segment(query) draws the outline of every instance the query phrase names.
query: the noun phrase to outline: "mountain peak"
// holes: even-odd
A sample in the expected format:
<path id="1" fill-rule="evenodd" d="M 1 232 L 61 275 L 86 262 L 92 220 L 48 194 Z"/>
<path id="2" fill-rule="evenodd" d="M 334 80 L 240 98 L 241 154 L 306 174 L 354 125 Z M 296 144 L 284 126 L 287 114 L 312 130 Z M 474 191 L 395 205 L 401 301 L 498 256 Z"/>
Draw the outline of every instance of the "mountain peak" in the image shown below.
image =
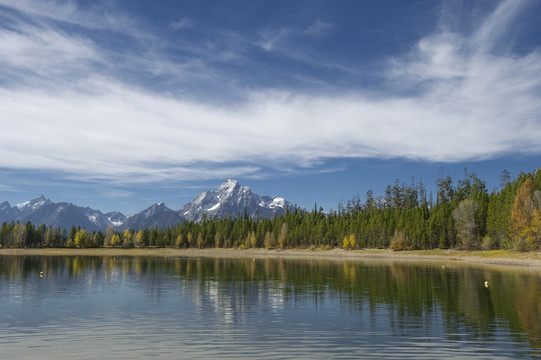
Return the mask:
<path id="1" fill-rule="evenodd" d="M 145 211 L 146 212 L 153 212 L 160 211 L 167 208 L 164 202 L 159 202 L 161 203 L 156 203 L 148 207 Z"/>
<path id="2" fill-rule="evenodd" d="M 220 186 L 217 191 L 220 193 L 226 193 L 224 192 L 230 193 L 239 186 L 239 184 L 237 180 L 233 179 L 228 179 L 222 184 Z"/>
<path id="3" fill-rule="evenodd" d="M 266 196 L 262 197 L 253 193 L 249 186 L 241 186 L 236 179 L 228 179 L 216 190 L 206 190 L 202 192 L 190 203 L 184 205 L 180 211 L 180 215 L 191 221 L 200 221 L 203 213 L 209 216 L 216 216 L 219 218 L 223 218 L 227 216 L 239 216 L 246 212 L 255 218 L 268 218 L 285 213 L 286 208 L 292 208 L 292 205 L 282 198 L 273 198 Z"/>
<path id="4" fill-rule="evenodd" d="M 16 205 L 20 210 L 25 211 L 32 211 L 36 210 L 45 205 L 52 204 L 51 200 L 47 199 L 43 194 L 39 196 L 39 197 L 32 200 L 21 203 Z"/>
<path id="5" fill-rule="evenodd" d="M 162 210 L 160 209 L 165 209 L 166 207 L 165 203 L 164 202 L 160 202 L 158 203 L 154 203 L 156 204 L 152 205 L 152 208 L 158 209 Z"/>
<path id="6" fill-rule="evenodd" d="M 69 228 L 71 226 L 79 226 L 84 227 L 88 230 L 99 230 L 104 231 L 109 226 L 113 226 L 118 229 L 163 228 L 182 223 L 186 220 L 193 221 L 201 221 L 204 213 L 208 217 L 221 219 L 228 216 L 237 217 L 246 214 L 254 219 L 269 218 L 286 213 L 287 209 L 293 209 L 292 205 L 282 197 L 260 196 L 252 192 L 248 186 L 241 186 L 236 179 L 228 179 L 216 190 L 206 190 L 200 193 L 192 202 L 185 205 L 178 211 L 171 210 L 162 202 L 154 204 L 142 211 L 127 217 L 119 212 L 110 212 L 106 214 L 88 207 L 84 208 L 68 203 L 54 203 L 43 195 L 12 207 L 7 201 L 0 203 L 0 221 L 18 221 L 25 222 L 30 221 L 35 224 L 44 224 L 48 226 Z"/>
<path id="7" fill-rule="evenodd" d="M 165 203 L 161 202 L 152 205 L 143 211 L 129 216 L 126 223 L 121 225 L 127 228 L 164 228 L 172 225 L 179 224 L 184 221 L 184 218 L 174 211 L 166 207 Z"/>

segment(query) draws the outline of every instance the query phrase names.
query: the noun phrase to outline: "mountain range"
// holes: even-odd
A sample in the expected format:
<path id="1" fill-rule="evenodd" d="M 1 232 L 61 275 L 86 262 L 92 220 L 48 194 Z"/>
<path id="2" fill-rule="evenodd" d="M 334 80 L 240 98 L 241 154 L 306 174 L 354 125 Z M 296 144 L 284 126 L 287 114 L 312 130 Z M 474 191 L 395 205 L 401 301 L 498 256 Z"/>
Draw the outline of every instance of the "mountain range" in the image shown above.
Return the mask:
<path id="1" fill-rule="evenodd" d="M 191 202 L 183 206 L 177 211 L 170 209 L 163 203 L 154 204 L 140 212 L 127 216 L 117 211 L 106 213 L 86 207 L 79 206 L 65 202 L 55 203 L 41 195 L 40 197 L 12 207 L 7 201 L 0 204 L 0 223 L 14 221 L 25 223 L 29 221 L 37 225 L 43 224 L 49 226 L 69 229 L 73 226 L 83 227 L 90 231 L 95 230 L 105 231 L 108 226 L 112 226 L 118 230 L 130 228 L 162 228 L 188 221 L 200 222 L 204 217 L 221 219 L 229 216 L 234 217 L 248 215 L 254 219 L 274 217 L 294 208 L 292 204 L 280 197 L 261 196 L 254 194 L 248 186 L 242 186 L 235 180 L 229 179 L 216 190 L 206 190 L 202 192 Z"/>

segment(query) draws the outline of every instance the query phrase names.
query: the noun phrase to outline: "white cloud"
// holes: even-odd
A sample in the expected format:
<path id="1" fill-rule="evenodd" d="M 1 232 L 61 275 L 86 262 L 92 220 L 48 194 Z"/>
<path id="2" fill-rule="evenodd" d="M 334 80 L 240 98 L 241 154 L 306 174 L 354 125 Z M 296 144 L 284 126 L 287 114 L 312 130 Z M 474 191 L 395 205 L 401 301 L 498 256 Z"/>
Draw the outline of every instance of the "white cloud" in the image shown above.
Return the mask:
<path id="1" fill-rule="evenodd" d="M 477 32 L 467 37 L 447 28 L 421 39 L 408 56 L 394 59 L 387 70 L 391 79 L 414 91 L 406 95 L 368 95 L 362 92 L 330 95 L 311 95 L 283 90 L 252 90 L 246 92 L 244 103 L 226 107 L 179 98 L 134 86 L 100 71 L 99 66 L 108 66 L 107 52 L 100 49 L 99 45 L 83 37 L 74 36 L 48 26 L 41 28 L 19 25 L 19 31 L 0 29 L 0 61 L 9 69 L 15 69 L 24 81 L 13 89 L 0 88 L 0 168 L 53 170 L 81 179 L 104 180 L 122 183 L 248 176 L 258 177 L 262 167 L 291 168 L 310 166 L 325 158 L 338 157 L 399 157 L 432 161 L 457 161 L 487 158 L 511 152 L 541 153 L 541 104 L 538 100 L 541 89 L 541 54 L 537 51 L 524 56 L 491 53 L 492 46 L 497 40 L 489 30 L 496 22 L 509 23 L 517 11 L 509 11 L 510 1 L 502 4 L 479 28 Z M 145 68 L 154 68 L 161 73 L 179 76 L 165 65 L 175 66 L 165 58 L 147 58 Z M 265 33 L 263 47 L 271 50 L 289 30 L 282 28 Z M 61 84 L 53 91 L 42 87 L 38 79 L 45 76 Z"/>
<path id="2" fill-rule="evenodd" d="M 83 72 L 88 69 L 91 63 L 104 61 L 98 51 L 91 42 L 80 38 L 67 36 L 61 32 L 29 26 L 22 31 L 0 30 L 0 63 L 14 71 L 22 71 L 27 74 L 32 73 L 42 78 L 53 78 L 68 74 L 73 71 Z"/>
<path id="3" fill-rule="evenodd" d="M 181 29 L 190 28 L 193 26 L 193 20 L 192 20 L 188 18 L 180 18 L 180 19 L 171 23 L 170 25 L 172 29 L 177 30 Z"/>
<path id="4" fill-rule="evenodd" d="M 92 2 L 87 4 L 85 9 L 81 9 L 77 2 L 70 0 L 0 0 L 0 5 L 7 7 L 22 13 L 32 18 L 32 21 L 42 24 L 52 21 L 60 22 L 82 26 L 91 29 L 99 29 L 120 30 L 134 34 L 137 27 L 134 19 L 117 12 L 113 13 L 105 7 L 108 2 Z"/>
<path id="5" fill-rule="evenodd" d="M 335 26 L 330 23 L 322 21 L 318 19 L 306 28 L 283 26 L 276 26 L 270 25 L 265 27 L 259 34 L 260 38 L 257 44 L 267 52 L 276 51 L 286 54 L 290 53 L 293 49 L 291 48 L 299 45 L 292 45 L 292 38 L 300 38 L 300 39 L 308 37 L 319 38 L 324 37 L 334 30 Z"/>
<path id="6" fill-rule="evenodd" d="M 283 27 L 267 27 L 260 33 L 261 39 L 259 42 L 259 46 L 268 52 L 274 51 L 277 44 L 287 37 L 287 36 L 291 34 L 293 30 L 291 28 Z"/>

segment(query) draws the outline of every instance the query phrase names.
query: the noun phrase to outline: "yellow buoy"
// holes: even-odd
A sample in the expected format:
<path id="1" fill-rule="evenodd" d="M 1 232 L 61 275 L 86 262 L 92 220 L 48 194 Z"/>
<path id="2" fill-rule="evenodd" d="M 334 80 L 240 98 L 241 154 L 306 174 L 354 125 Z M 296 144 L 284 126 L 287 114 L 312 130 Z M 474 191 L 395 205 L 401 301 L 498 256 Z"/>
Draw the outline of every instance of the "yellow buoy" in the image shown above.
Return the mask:
<path id="1" fill-rule="evenodd" d="M 445 265 L 444 266 L 443 264 L 442 269 L 446 270 L 444 269 L 446 268 Z"/>
<path id="2" fill-rule="evenodd" d="M 43 272 L 40 272 L 39 276 L 40 274 L 40 277 L 43 277 Z"/>
<path id="3" fill-rule="evenodd" d="M 486 280 L 484 284 L 487 289 L 489 286 L 488 280 L 487 282 Z"/>

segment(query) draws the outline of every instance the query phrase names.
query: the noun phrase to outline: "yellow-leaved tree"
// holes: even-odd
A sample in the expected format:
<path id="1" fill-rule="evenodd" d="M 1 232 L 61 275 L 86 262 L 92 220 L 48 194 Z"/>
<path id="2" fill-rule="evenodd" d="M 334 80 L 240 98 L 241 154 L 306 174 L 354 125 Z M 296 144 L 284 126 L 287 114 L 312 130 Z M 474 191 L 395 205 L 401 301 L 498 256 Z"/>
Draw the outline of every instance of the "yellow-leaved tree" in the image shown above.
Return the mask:
<path id="1" fill-rule="evenodd" d="M 119 234 L 118 233 L 114 233 L 111 238 L 111 246 L 116 247 L 121 245 L 122 241 Z"/>
<path id="2" fill-rule="evenodd" d="M 127 229 L 126 229 L 123 235 L 123 239 L 122 246 L 125 248 L 132 247 L 132 233 Z"/>
<path id="3" fill-rule="evenodd" d="M 271 232 L 267 231 L 265 235 L 264 244 L 267 249 L 272 249 L 276 247 L 276 241 L 275 237 Z"/>
<path id="4" fill-rule="evenodd" d="M 349 237 L 347 236 L 345 236 L 343 240 L 343 247 L 344 249 L 348 249 L 350 248 Z"/>
<path id="5" fill-rule="evenodd" d="M 287 244 L 288 228 L 287 224 L 284 222 L 281 227 L 281 233 L 279 239 L 278 238 L 279 247 L 283 249 L 286 248 Z"/>
<path id="6" fill-rule="evenodd" d="M 182 234 L 178 234 L 177 238 L 176 239 L 175 244 L 176 248 L 181 248 L 185 246 L 184 242 L 184 238 L 183 238 Z"/>
<path id="7" fill-rule="evenodd" d="M 104 240 L 104 245 L 107 246 L 111 246 L 111 242 L 114 232 L 114 227 L 110 225 L 109 225 L 106 230 L 106 232 Z"/>
<path id="8" fill-rule="evenodd" d="M 511 209 L 510 227 L 510 231 L 513 243 L 515 249 L 522 251 L 536 250 L 540 248 L 541 244 L 541 199 L 540 192 L 534 188 L 534 183 L 532 179 L 527 179 L 522 185 L 515 196 L 514 202 Z"/>
<path id="9" fill-rule="evenodd" d="M 222 239 L 221 235 L 219 231 L 218 230 L 215 234 L 214 239 L 215 246 L 216 248 L 220 248 L 222 244 Z"/>
<path id="10" fill-rule="evenodd" d="M 197 241 L 197 245 L 199 248 L 203 248 L 204 244 L 204 240 L 202 234 L 200 233 L 199 232 Z"/>
<path id="11" fill-rule="evenodd" d="M 257 244 L 257 239 L 255 233 L 256 232 L 251 232 L 250 237 L 250 243 L 251 247 L 254 247 L 255 248 Z"/>
<path id="12" fill-rule="evenodd" d="M 143 242 L 143 235 L 144 237 L 143 230 L 141 229 L 139 229 L 136 235 L 135 240 L 136 240 L 134 244 L 135 247 L 140 247 Z"/>
<path id="13" fill-rule="evenodd" d="M 349 239 L 349 243 L 350 247 L 354 249 L 355 248 L 357 247 L 356 235 L 354 234 L 350 234 Z"/>
<path id="14" fill-rule="evenodd" d="M 395 251 L 400 251 L 411 250 L 411 241 L 404 231 L 400 231 L 396 230 L 391 240 L 390 246 L 390 250 L 391 249 Z"/>
<path id="15" fill-rule="evenodd" d="M 83 228 L 84 229 L 79 229 L 76 233 L 74 240 L 74 243 L 77 248 L 82 248 L 86 247 L 86 244 L 88 240 L 88 236 L 87 231 Z"/>
<path id="16" fill-rule="evenodd" d="M 480 244 L 479 237 L 477 233 L 477 225 L 475 222 L 475 216 L 479 207 L 478 203 L 470 199 L 466 199 L 459 203 L 457 208 L 452 211 L 452 215 L 454 220 L 458 238 L 462 243 L 462 248 L 466 250 L 474 250 L 479 248 Z"/>

